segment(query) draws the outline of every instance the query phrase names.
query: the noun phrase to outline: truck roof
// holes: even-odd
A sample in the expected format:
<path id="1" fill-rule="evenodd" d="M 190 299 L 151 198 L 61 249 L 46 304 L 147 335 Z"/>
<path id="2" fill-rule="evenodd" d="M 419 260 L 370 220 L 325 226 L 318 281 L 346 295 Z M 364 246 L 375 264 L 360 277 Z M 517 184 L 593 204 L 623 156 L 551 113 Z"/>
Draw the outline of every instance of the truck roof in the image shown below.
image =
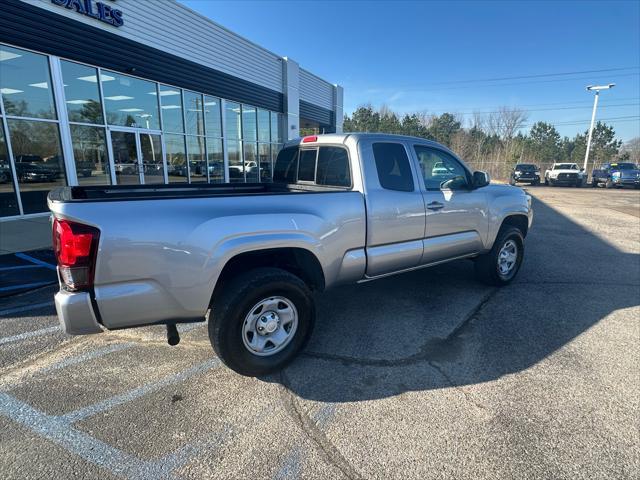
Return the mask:
<path id="1" fill-rule="evenodd" d="M 304 143 L 330 144 L 341 143 L 346 143 L 347 139 L 351 138 L 357 140 L 367 138 L 367 139 L 385 141 L 404 141 L 408 140 L 421 143 L 422 144 L 434 146 L 450 152 L 451 150 L 445 146 L 434 141 L 423 138 L 404 135 L 373 132 L 358 132 L 350 133 L 349 132 L 339 134 L 335 133 L 325 134 L 310 135 L 290 140 L 284 146 L 298 145 Z M 313 140 L 303 141 L 306 139 L 311 139 L 316 138 Z"/>

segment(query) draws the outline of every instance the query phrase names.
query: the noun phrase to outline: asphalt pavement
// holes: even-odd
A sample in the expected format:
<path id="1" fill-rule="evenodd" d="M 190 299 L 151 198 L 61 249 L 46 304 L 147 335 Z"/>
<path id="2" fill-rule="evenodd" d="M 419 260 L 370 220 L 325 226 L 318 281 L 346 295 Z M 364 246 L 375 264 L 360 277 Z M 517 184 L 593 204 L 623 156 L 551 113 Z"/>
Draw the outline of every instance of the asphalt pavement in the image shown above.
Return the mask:
<path id="1" fill-rule="evenodd" d="M 3 479 L 118 478 L 332 479 L 531 478 L 631 479 L 640 477 L 640 191 L 525 187 L 534 197 L 534 224 L 526 242 L 525 262 L 515 283 L 499 290 L 475 282 L 472 262 L 467 260 L 328 292 L 318 297 L 316 330 L 304 354 L 281 374 L 258 379 L 241 377 L 221 365 L 210 348 L 205 325 L 183 327 L 180 346 L 168 347 L 162 326 L 75 338 L 61 333 L 51 301 L 55 285 L 0 298 L 0 469 Z"/>

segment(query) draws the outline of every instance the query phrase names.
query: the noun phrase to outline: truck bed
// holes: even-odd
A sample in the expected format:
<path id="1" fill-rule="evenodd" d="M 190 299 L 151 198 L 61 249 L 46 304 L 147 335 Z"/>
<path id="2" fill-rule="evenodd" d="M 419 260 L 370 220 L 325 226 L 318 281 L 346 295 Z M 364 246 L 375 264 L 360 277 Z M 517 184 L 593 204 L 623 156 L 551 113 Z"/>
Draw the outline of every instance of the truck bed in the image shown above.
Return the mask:
<path id="1" fill-rule="evenodd" d="M 272 195 L 276 195 L 300 193 L 324 193 L 345 191 L 350 190 L 345 188 L 310 185 L 275 183 L 226 183 L 222 184 L 178 184 L 97 186 L 77 186 L 56 188 L 49 193 L 49 200 L 62 203 L 119 201 L 130 200 L 150 200 L 213 197 Z"/>

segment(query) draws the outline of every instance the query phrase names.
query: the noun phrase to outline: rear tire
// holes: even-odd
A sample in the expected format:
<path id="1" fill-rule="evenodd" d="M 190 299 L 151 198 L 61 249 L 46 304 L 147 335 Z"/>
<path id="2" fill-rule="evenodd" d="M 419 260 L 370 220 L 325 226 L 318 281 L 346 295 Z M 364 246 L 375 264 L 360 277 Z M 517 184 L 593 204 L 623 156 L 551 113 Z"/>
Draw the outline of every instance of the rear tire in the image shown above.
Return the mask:
<path id="1" fill-rule="evenodd" d="M 544 182 L 545 186 L 549 186 L 549 181 L 548 177 L 545 176 Z"/>
<path id="2" fill-rule="evenodd" d="M 509 284 L 516 276 L 522 263 L 524 255 L 524 238 L 522 233 L 518 228 L 511 226 L 503 226 L 498 234 L 491 251 L 478 257 L 475 262 L 475 270 L 477 278 L 484 283 L 496 286 L 503 286 Z M 509 268 L 507 257 L 513 259 L 513 265 Z M 515 252 L 510 248 L 511 244 L 515 246 Z M 511 257 L 515 254 L 514 258 Z"/>
<path id="3" fill-rule="evenodd" d="M 287 271 L 275 268 L 258 268 L 239 275 L 231 280 L 213 300 L 208 328 L 210 340 L 214 350 L 225 365 L 243 376 L 260 376 L 280 370 L 292 361 L 307 342 L 312 332 L 315 320 L 315 309 L 312 294 L 307 285 L 299 278 Z M 278 326 L 270 333 L 259 334 L 259 321 L 267 322 L 271 318 Z M 253 350 L 252 344 L 263 344 L 262 352 L 257 348 Z M 263 331 L 272 329 L 272 325 L 264 322 Z M 278 333 L 287 340 L 276 340 Z M 295 317 L 295 324 L 290 318 Z M 288 324 L 289 330 L 284 329 Z"/>

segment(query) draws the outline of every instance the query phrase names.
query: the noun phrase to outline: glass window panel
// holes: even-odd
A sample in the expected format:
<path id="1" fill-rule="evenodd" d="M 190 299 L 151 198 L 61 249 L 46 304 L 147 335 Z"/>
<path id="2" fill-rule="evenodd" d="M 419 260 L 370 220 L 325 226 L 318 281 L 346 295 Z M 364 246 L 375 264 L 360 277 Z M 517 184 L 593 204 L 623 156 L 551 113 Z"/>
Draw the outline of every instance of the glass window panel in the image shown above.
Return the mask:
<path id="1" fill-rule="evenodd" d="M 207 136 L 214 137 L 222 137 L 221 111 L 220 104 L 221 104 L 220 99 L 215 97 L 205 96 L 204 107 L 205 105 L 206 131 Z"/>
<path id="2" fill-rule="evenodd" d="M 270 142 L 270 112 L 266 110 L 258 109 L 258 140 L 261 142 Z"/>
<path id="3" fill-rule="evenodd" d="M 159 112 L 157 95 L 155 83 L 109 71 L 102 70 L 101 79 L 108 125 L 131 126 L 159 130 Z"/>
<path id="4" fill-rule="evenodd" d="M 188 177 L 186 160 L 185 139 L 183 135 L 165 134 L 164 136 L 165 140 L 166 154 L 169 182 L 171 183 L 187 182 Z"/>
<path id="5" fill-rule="evenodd" d="M 270 149 L 270 144 L 266 143 L 260 143 L 258 146 L 258 155 L 260 171 L 260 182 L 272 182 L 273 178 L 272 169 L 272 163 Z"/>
<path id="6" fill-rule="evenodd" d="M 6 46 L 0 44 L 0 91 L 2 95 L 6 114 L 25 117 L 44 118 L 52 119 L 56 118 L 48 60 L 46 56 Z"/>
<path id="7" fill-rule="evenodd" d="M 257 144 L 252 142 L 243 142 L 244 163 L 244 167 L 245 175 L 246 182 L 251 182 L 253 183 L 258 182 L 258 174 L 257 151 Z"/>
<path id="8" fill-rule="evenodd" d="M 197 136 L 187 136 L 188 150 L 189 165 L 190 179 L 192 183 L 197 182 L 207 182 L 207 173 L 205 151 L 205 138 Z"/>
<path id="9" fill-rule="evenodd" d="M 257 131 L 256 112 L 256 108 L 251 106 L 242 105 L 242 124 L 243 140 L 248 141 L 257 141 Z"/>
<path id="10" fill-rule="evenodd" d="M 308 181 L 312 182 L 315 181 L 316 161 L 318 150 L 316 149 L 306 150 L 308 149 L 300 150 L 298 169 L 298 173 L 297 177 L 299 181 Z"/>
<path id="11" fill-rule="evenodd" d="M 341 147 L 330 147 L 320 146 L 317 164 L 316 180 L 316 184 L 321 185 L 344 187 L 349 187 L 351 184 L 349 161 L 347 150 Z"/>
<path id="12" fill-rule="evenodd" d="M 281 133 L 281 115 L 275 112 L 271 112 L 271 142 L 282 142 Z"/>
<path id="13" fill-rule="evenodd" d="M 77 178 L 80 185 L 106 185 L 111 184 L 105 138 L 105 128 L 77 125 L 70 125 L 70 126 Z"/>
<path id="14" fill-rule="evenodd" d="M 97 81 L 97 69 L 71 62 L 65 61 L 61 61 L 61 66 L 63 78 L 66 105 L 69 121 L 90 123 L 97 124 L 103 124 L 103 114 L 100 100 L 99 87 Z"/>
<path id="15" fill-rule="evenodd" d="M 14 158 L 20 189 L 23 208 L 25 214 L 36 213 L 47 211 L 46 197 L 49 190 L 57 186 L 66 186 L 64 163 L 60 148 L 58 125 L 54 123 L 37 121 L 9 120 L 8 122 Z"/>
<path id="16" fill-rule="evenodd" d="M 110 138 L 114 160 L 114 168 L 116 176 L 116 182 L 120 185 L 140 184 L 140 171 L 139 167 L 136 134 L 132 132 L 118 131 L 110 131 Z"/>
<path id="17" fill-rule="evenodd" d="M 280 151 L 274 161 L 274 179 L 276 182 L 287 183 L 295 183 L 296 179 L 298 162 L 298 147 L 289 147 Z"/>
<path id="18" fill-rule="evenodd" d="M 241 141 L 231 140 L 227 142 L 227 146 L 229 166 L 229 178 L 230 182 L 244 182 L 244 171 L 242 159 Z"/>
<path id="19" fill-rule="evenodd" d="M 225 135 L 223 136 L 233 139 L 240 139 L 241 123 L 240 108 L 240 104 L 232 102 L 225 102 Z"/>
<path id="20" fill-rule="evenodd" d="M 19 211 L 17 199 L 13 182 L 13 178 L 8 152 L 2 121 L 0 117 L 0 217 L 18 215 Z"/>
<path id="21" fill-rule="evenodd" d="M 163 125 L 162 123 L 163 132 L 184 133 L 184 129 L 182 99 L 182 94 L 180 89 L 164 85 L 160 85 L 160 97 Z"/>
<path id="22" fill-rule="evenodd" d="M 203 100 L 203 95 L 192 92 L 186 91 L 185 90 L 184 97 L 187 133 L 195 135 L 204 135 L 204 123 Z"/>
<path id="23" fill-rule="evenodd" d="M 209 177 L 211 183 L 224 183 L 224 160 L 222 140 L 215 138 L 207 138 L 207 153 Z"/>
<path id="24" fill-rule="evenodd" d="M 404 146 L 398 143 L 373 143 L 372 147 L 379 181 L 382 188 L 390 190 L 401 191 L 414 191 L 413 178 L 409 161 Z"/>
<path id="25" fill-rule="evenodd" d="M 157 134 L 145 133 L 140 133 L 140 142 L 143 171 L 144 181 L 145 184 L 157 184 L 164 183 L 164 170 L 162 154 L 161 136 Z"/>

